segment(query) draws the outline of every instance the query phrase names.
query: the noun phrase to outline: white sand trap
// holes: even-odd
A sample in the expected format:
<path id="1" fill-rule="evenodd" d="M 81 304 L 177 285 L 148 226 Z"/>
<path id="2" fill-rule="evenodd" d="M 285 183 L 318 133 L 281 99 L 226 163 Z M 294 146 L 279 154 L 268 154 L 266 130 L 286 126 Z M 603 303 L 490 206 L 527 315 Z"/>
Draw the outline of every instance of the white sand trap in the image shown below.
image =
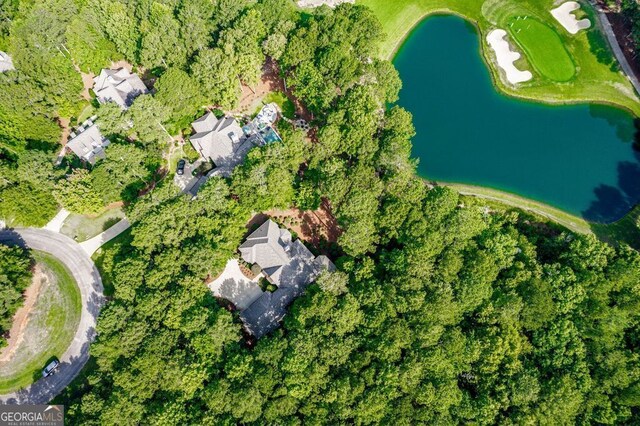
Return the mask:
<path id="1" fill-rule="evenodd" d="M 591 27 L 591 21 L 587 19 L 578 20 L 573 12 L 580 9 L 580 4 L 574 1 L 570 1 L 563 4 L 559 7 L 551 10 L 551 13 L 554 17 L 567 31 L 573 35 L 577 34 L 580 31 Z"/>
<path id="2" fill-rule="evenodd" d="M 530 71 L 520 71 L 514 64 L 515 61 L 521 58 L 521 54 L 511 50 L 510 44 L 506 41 L 507 31 L 500 29 L 496 29 L 487 34 L 487 41 L 496 54 L 498 64 L 500 68 L 504 70 L 508 81 L 513 84 L 517 84 L 531 80 L 534 77 Z"/>

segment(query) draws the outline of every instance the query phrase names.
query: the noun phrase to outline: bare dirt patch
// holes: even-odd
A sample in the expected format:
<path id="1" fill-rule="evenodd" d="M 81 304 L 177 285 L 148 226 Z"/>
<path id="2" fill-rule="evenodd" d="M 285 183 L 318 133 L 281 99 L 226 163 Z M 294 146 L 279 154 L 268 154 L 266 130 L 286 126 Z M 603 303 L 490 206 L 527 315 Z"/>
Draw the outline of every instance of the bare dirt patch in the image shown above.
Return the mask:
<path id="1" fill-rule="evenodd" d="M 269 57 L 263 67 L 263 72 L 259 84 L 255 87 L 250 87 L 245 85 L 241 85 L 241 95 L 238 110 L 232 112 L 251 115 L 263 104 L 263 100 L 270 92 L 282 92 L 294 104 L 296 116 L 304 119 L 308 122 L 312 121 L 313 116 L 293 94 L 290 88 L 286 86 L 284 81 L 280 75 L 280 69 L 277 63 Z"/>
<path id="2" fill-rule="evenodd" d="M 338 239 L 342 232 L 327 203 L 323 202 L 319 209 L 312 211 L 303 211 L 298 209 L 280 210 L 271 210 L 257 215 L 253 217 L 247 226 L 249 233 L 253 231 L 255 227 L 261 224 L 269 218 L 273 219 L 278 224 L 294 232 L 298 238 L 314 247 L 321 253 L 327 255 L 331 254 L 332 248 L 337 243 Z"/>
<path id="3" fill-rule="evenodd" d="M 62 129 L 61 138 L 60 142 L 62 146 L 66 145 L 69 138 L 70 132 L 70 120 L 69 118 L 65 118 L 59 117 L 58 119 L 58 123 L 61 129 Z"/>
<path id="4" fill-rule="evenodd" d="M 282 81 L 279 77 L 279 70 L 276 64 L 272 61 L 268 60 L 263 67 L 263 73 L 260 81 L 257 86 L 251 87 L 241 84 L 241 95 L 238 106 L 238 112 L 242 114 L 252 114 L 260 107 L 265 96 L 271 92 L 278 91 L 284 92 L 284 85 Z"/>
<path id="5" fill-rule="evenodd" d="M 50 281 L 50 277 L 42 268 L 39 264 L 36 264 L 34 271 L 31 285 L 26 289 L 25 294 L 24 305 L 15 313 L 7 342 L 7 346 L 3 348 L 0 354 L 0 362 L 6 362 L 11 360 L 17 349 L 24 340 L 24 336 L 30 317 L 31 312 L 35 305 L 42 287 L 47 285 Z"/>
<path id="6" fill-rule="evenodd" d="M 91 96 L 89 91 L 93 88 L 94 83 L 93 78 L 96 76 L 92 73 L 81 73 L 81 74 L 83 85 L 82 97 L 86 100 L 89 101 L 91 100 Z"/>

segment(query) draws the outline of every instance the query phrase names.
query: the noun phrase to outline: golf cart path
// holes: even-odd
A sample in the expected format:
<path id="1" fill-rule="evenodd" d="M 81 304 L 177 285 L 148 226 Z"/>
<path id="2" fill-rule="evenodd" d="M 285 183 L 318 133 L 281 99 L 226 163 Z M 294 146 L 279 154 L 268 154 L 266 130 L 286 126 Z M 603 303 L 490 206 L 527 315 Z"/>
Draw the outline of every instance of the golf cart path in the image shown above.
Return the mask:
<path id="1" fill-rule="evenodd" d="M 80 372 L 89 358 L 89 347 L 95 336 L 96 320 L 104 301 L 102 280 L 98 271 L 88 254 L 80 245 L 70 238 L 47 229 L 23 228 L 0 230 L 0 242 L 11 245 L 21 245 L 50 254 L 64 264 L 72 274 L 80 290 L 82 305 L 81 318 L 73 340 L 67 350 L 59 359 L 60 365 L 56 374 L 40 379 L 23 389 L 4 395 L 0 395 L 0 403 L 7 404 L 45 404 L 49 402 L 65 388 Z"/>
<path id="2" fill-rule="evenodd" d="M 598 18 L 596 23 L 604 33 L 615 56 L 620 64 L 622 69 L 636 90 L 639 95 L 640 93 L 640 82 L 634 72 L 633 69 L 627 60 L 625 55 L 618 41 L 615 33 L 607 15 L 597 3 L 595 0 L 590 0 L 590 2 L 596 11 Z"/>

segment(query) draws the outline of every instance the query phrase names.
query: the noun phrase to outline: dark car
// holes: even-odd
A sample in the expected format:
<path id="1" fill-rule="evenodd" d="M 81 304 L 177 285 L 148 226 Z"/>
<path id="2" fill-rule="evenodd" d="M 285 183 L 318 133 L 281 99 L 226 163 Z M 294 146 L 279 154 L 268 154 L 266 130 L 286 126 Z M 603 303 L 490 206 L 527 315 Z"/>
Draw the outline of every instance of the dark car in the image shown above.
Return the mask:
<path id="1" fill-rule="evenodd" d="M 56 359 L 54 359 L 43 369 L 42 374 L 43 377 L 47 377 L 55 373 L 57 369 L 59 366 L 59 361 Z"/>
<path id="2" fill-rule="evenodd" d="M 177 165 L 177 175 L 183 175 L 186 163 L 187 162 L 183 159 L 180 159 Z"/>

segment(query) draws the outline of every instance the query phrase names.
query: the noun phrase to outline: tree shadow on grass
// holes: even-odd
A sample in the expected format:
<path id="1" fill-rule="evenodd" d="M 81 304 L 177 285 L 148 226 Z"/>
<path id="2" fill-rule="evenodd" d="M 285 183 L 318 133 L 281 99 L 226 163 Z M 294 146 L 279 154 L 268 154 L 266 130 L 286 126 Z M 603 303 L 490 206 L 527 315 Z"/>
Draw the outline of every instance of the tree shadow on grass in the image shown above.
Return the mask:
<path id="1" fill-rule="evenodd" d="M 602 34 L 598 31 L 589 31 L 587 34 L 587 40 L 588 38 L 591 53 L 594 55 L 599 63 L 609 66 L 610 70 L 615 72 L 619 71 L 619 64 L 615 61 L 607 42 Z"/>

